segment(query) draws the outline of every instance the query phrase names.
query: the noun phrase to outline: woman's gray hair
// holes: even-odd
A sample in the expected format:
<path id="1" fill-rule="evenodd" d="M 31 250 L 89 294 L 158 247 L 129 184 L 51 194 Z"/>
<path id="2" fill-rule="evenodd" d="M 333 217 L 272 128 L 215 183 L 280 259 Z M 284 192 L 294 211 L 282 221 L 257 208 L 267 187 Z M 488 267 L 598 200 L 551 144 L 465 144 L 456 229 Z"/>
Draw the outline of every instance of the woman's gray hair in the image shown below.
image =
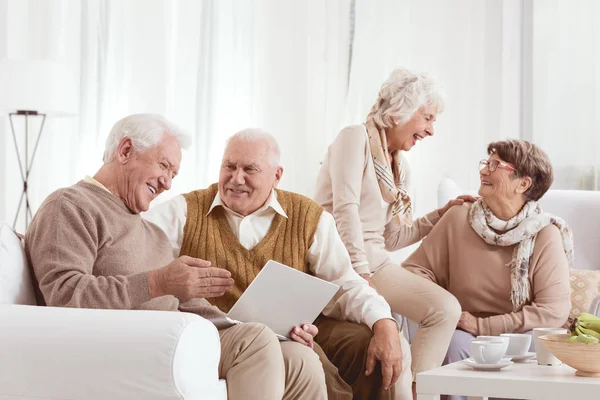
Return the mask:
<path id="1" fill-rule="evenodd" d="M 176 138 L 181 148 L 186 150 L 191 144 L 191 136 L 171 122 L 160 115 L 156 114 L 134 114 L 123 118 L 115 123 L 112 128 L 107 139 L 103 159 L 104 164 L 110 162 L 115 159 L 118 145 L 125 136 L 131 138 L 135 151 L 142 151 L 147 150 L 157 145 L 162 139 L 165 134 Z"/>
<path id="2" fill-rule="evenodd" d="M 437 107 L 437 113 L 441 113 L 445 107 L 444 94 L 433 78 L 425 74 L 414 73 L 406 69 L 401 68 L 393 71 L 390 77 L 382 84 L 375 104 L 371 110 L 368 118 L 372 118 L 379 127 L 386 128 L 390 128 L 396 125 L 402 125 L 410 120 L 417 110 L 423 107 Z"/>
<path id="3" fill-rule="evenodd" d="M 236 133 L 227 139 L 226 148 L 234 140 L 241 140 L 254 143 L 259 142 L 264 142 L 267 147 L 269 164 L 272 166 L 277 167 L 281 166 L 281 152 L 277 141 L 270 133 L 258 128 L 246 128 Z"/>

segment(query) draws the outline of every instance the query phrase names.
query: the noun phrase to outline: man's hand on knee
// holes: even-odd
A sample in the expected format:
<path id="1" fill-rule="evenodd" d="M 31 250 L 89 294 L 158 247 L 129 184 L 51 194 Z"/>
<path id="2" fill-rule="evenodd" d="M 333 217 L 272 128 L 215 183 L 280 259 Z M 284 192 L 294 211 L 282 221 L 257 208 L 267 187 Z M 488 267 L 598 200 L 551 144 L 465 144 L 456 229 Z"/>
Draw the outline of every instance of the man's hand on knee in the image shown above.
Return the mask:
<path id="1" fill-rule="evenodd" d="M 382 377 L 382 386 L 386 390 L 397 381 L 402 371 L 402 353 L 399 336 L 399 330 L 396 322 L 390 319 L 380 319 L 373 326 L 373 337 L 370 342 L 367 355 L 366 370 L 366 376 L 370 375 L 373 371 L 377 361 L 381 361 Z"/>
<path id="2" fill-rule="evenodd" d="M 231 288 L 234 282 L 229 271 L 221 268 L 211 267 L 211 262 L 204 260 L 186 256 L 181 256 L 166 266 L 155 270 L 149 271 L 147 275 L 152 297 L 158 297 L 166 295 L 173 295 L 183 302 L 196 298 L 204 298 L 217 297 L 222 295 Z"/>
<path id="3" fill-rule="evenodd" d="M 309 324 L 304 324 L 304 325 L 293 328 L 290 335 L 293 340 L 297 342 L 307 346 L 314 349 L 314 338 L 318 333 L 318 329 L 315 325 Z"/>

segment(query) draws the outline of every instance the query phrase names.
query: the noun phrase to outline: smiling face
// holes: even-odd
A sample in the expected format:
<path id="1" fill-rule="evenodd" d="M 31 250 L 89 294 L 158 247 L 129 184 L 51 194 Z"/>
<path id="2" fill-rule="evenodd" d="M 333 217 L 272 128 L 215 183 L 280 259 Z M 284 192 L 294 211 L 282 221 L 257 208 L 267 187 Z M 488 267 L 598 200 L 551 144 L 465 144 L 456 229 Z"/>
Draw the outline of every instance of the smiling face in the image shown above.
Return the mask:
<path id="1" fill-rule="evenodd" d="M 228 208 L 244 216 L 251 214 L 263 206 L 269 197 L 272 189 L 276 187 L 280 180 L 283 172 L 283 167 L 271 165 L 268 143 L 264 140 L 256 140 L 252 141 L 234 137 L 228 144 L 224 154 L 220 172 L 218 187 L 221 199 Z"/>
<path id="2" fill-rule="evenodd" d="M 123 138 L 119 144 L 117 158 L 123 168 L 118 186 L 118 195 L 133 213 L 140 213 L 148 210 L 151 202 L 161 193 L 171 188 L 171 181 L 178 174 L 182 157 L 180 145 L 174 136 L 165 135 L 157 145 L 147 150 L 137 151 L 133 146 L 131 139 L 127 137 Z"/>
<path id="3" fill-rule="evenodd" d="M 423 140 L 425 137 L 434 135 L 434 130 L 433 125 L 436 120 L 437 107 L 422 107 L 417 110 L 409 121 L 402 125 L 395 125 L 394 127 L 386 129 L 386 137 L 389 151 L 401 150 L 408 151 L 420 140 Z"/>
<path id="4" fill-rule="evenodd" d="M 480 170 L 480 187 L 478 193 L 486 203 L 495 202 L 499 201 L 503 203 L 512 202 L 519 202 L 523 200 L 523 193 L 529 187 L 530 181 L 528 178 L 520 178 L 516 177 L 514 172 L 499 164 L 494 172 L 490 172 L 488 166 Z M 505 162 L 496 154 L 493 154 L 488 158 L 488 162 L 493 160 Z M 509 166 L 515 168 L 509 163 L 505 163 Z"/>

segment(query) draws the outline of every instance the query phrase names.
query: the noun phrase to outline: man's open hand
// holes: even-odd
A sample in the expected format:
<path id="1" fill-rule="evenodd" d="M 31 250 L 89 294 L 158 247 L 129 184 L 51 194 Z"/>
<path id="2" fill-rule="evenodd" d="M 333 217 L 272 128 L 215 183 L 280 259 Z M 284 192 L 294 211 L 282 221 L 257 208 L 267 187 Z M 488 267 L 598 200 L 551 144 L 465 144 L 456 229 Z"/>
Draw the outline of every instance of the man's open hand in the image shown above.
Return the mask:
<path id="1" fill-rule="evenodd" d="M 221 268 L 211 267 L 211 263 L 208 261 L 187 256 L 181 256 L 166 266 L 148 273 L 148 279 L 152 297 L 157 297 L 167 295 L 172 295 L 178 298 L 181 302 L 185 302 L 194 298 L 204 298 L 217 297 L 222 295 L 231 288 L 234 282 L 229 271 Z"/>

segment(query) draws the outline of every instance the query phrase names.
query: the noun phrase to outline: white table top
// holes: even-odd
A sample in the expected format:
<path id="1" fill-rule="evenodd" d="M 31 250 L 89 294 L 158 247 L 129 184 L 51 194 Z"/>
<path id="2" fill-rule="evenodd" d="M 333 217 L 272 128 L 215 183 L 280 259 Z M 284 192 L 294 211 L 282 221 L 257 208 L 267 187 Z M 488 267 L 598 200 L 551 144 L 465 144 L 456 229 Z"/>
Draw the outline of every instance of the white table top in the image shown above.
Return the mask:
<path id="1" fill-rule="evenodd" d="M 521 363 L 516 363 L 499 371 L 477 371 L 459 362 L 417 374 L 417 392 L 419 400 L 436 400 L 438 394 L 448 394 L 484 397 L 496 397 L 538 400 L 560 400 L 580 398 L 600 398 L 600 378 L 589 378 L 575 376 L 575 370 L 565 365 L 557 366 L 538 366 L 536 360 L 531 360 Z"/>

